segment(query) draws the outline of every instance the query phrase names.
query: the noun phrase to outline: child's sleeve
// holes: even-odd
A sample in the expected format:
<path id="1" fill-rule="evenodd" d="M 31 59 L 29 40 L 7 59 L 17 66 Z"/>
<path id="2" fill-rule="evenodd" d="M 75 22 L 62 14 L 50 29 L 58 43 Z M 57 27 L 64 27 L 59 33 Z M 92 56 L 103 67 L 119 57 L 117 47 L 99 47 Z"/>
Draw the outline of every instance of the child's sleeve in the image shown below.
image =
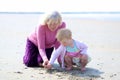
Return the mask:
<path id="1" fill-rule="evenodd" d="M 62 51 L 62 46 L 60 44 L 60 47 L 53 52 L 50 59 L 49 63 L 52 64 L 54 64 L 54 61 L 58 58 L 59 54 L 60 56 L 61 54 L 63 50 Z"/>
<path id="2" fill-rule="evenodd" d="M 80 53 L 83 54 L 87 54 L 87 52 L 88 46 L 84 43 L 80 43 Z"/>

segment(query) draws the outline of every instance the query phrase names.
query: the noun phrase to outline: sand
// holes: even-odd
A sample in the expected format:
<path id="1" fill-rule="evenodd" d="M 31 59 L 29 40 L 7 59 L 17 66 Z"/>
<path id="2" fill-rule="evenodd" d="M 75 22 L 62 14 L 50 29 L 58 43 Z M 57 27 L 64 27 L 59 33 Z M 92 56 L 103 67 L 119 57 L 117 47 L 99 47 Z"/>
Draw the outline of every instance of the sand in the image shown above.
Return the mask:
<path id="1" fill-rule="evenodd" d="M 26 38 L 29 34 L 36 26 L 39 20 L 39 18 L 40 14 L 0 14 L 0 63 L 0 80 L 119 80 L 120 78 L 120 59 L 119 61 L 120 55 L 120 20 L 114 20 L 94 19 L 91 18 L 87 19 L 88 18 L 66 17 L 64 15 L 63 19 L 66 23 L 67 24 L 67 28 L 69 28 L 72 30 L 74 38 L 84 42 L 89 46 L 88 52 L 92 58 L 92 61 L 85 67 L 87 68 L 85 72 L 81 72 L 76 66 L 73 70 L 69 71 L 65 71 L 61 69 L 57 63 L 55 63 L 55 67 L 51 70 L 47 70 L 39 67 L 33 68 L 26 67 L 23 63 L 22 59 L 24 54 L 26 41 Z"/>

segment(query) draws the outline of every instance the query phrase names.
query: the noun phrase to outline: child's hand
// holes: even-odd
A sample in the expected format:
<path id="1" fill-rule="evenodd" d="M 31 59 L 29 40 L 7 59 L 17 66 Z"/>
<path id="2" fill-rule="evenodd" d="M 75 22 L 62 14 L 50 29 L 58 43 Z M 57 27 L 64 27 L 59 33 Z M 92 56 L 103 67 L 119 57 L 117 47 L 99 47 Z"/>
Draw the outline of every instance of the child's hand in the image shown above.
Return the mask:
<path id="1" fill-rule="evenodd" d="M 46 67 L 47 69 L 51 69 L 52 67 L 52 66 L 49 62 L 48 65 Z"/>

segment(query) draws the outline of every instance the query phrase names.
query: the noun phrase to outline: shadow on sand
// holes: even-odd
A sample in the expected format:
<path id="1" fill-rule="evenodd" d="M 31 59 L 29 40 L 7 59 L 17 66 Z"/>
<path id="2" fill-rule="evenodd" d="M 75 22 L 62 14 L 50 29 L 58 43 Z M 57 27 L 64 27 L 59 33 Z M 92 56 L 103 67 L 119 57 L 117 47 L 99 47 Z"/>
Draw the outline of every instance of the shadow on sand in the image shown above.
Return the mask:
<path id="1" fill-rule="evenodd" d="M 64 70 L 59 67 L 60 66 L 56 64 L 55 66 L 54 64 L 54 68 L 50 70 L 47 70 L 47 73 L 53 74 L 58 73 L 63 73 L 61 74 L 69 76 L 69 80 L 94 80 L 98 78 L 102 78 L 103 77 L 99 76 L 105 72 L 102 72 L 96 69 L 87 67 L 86 70 L 87 71 L 81 72 L 79 68 L 75 67 L 71 70 L 69 71 Z"/>

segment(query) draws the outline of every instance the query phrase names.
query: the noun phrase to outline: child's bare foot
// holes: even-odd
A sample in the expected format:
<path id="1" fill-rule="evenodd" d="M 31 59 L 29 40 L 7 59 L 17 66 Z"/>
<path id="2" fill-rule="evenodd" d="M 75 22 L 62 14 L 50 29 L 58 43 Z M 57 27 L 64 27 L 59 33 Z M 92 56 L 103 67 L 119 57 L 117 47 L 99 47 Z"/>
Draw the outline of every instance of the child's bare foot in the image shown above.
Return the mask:
<path id="1" fill-rule="evenodd" d="M 87 69 L 84 67 L 80 69 L 82 72 L 83 72 Z"/>
<path id="2" fill-rule="evenodd" d="M 68 70 L 68 71 L 72 69 L 72 67 L 67 67 L 66 70 Z"/>

